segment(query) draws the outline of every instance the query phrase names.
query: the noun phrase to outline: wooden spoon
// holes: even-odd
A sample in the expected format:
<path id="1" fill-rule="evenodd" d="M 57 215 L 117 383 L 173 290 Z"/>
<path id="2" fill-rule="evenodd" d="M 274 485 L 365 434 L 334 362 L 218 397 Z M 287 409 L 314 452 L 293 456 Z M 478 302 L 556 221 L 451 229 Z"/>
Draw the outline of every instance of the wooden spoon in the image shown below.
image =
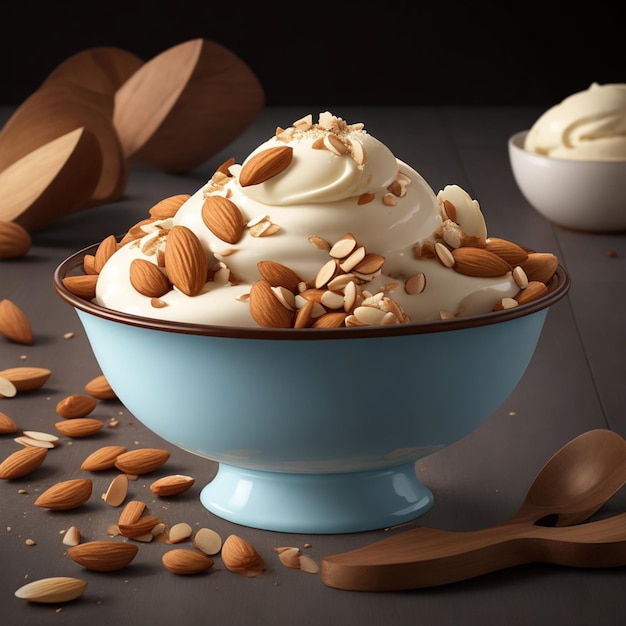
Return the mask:
<path id="1" fill-rule="evenodd" d="M 102 155 L 99 142 L 93 134 L 84 128 L 77 128 L 49 142 L 25 155 L 0 173 L 0 220 L 16 222 L 29 231 L 34 231 L 47 225 L 60 218 L 84 207 L 92 196 L 100 177 L 102 165 Z"/>
<path id="2" fill-rule="evenodd" d="M 41 88 L 29 96 L 12 115 L 0 132 L 0 172 L 42 146 L 82 126 L 91 133 L 99 143 L 101 152 L 100 176 L 92 197 L 86 201 L 86 207 L 113 201 L 122 195 L 127 185 L 129 169 L 111 119 L 103 112 L 68 88 L 55 84 L 51 84 Z M 77 175 L 73 180 L 66 180 L 69 196 L 73 195 L 72 184 L 81 185 Z M 49 221 L 46 216 L 42 216 L 45 222 Z"/>
<path id="3" fill-rule="evenodd" d="M 113 120 L 123 147 L 124 155 L 132 162 L 143 162 L 169 172 L 185 172 L 206 161 L 240 135 L 258 115 L 264 103 L 264 92 L 256 76 L 245 63 L 229 50 L 214 42 L 204 39 L 193 39 L 170 48 L 148 61 L 123 84 L 116 94 Z"/>
<path id="4" fill-rule="evenodd" d="M 70 90 L 112 119 L 113 114 L 115 93 L 144 63 L 142 59 L 130 52 L 120 48 L 108 46 L 90 48 L 79 52 L 68 58 L 56 67 L 48 76 L 42 84 L 43 88 L 54 84 Z"/>
<path id="5" fill-rule="evenodd" d="M 356 550 L 326 557 L 322 560 L 321 573 L 323 584 L 340 589 L 366 591 L 383 591 L 413 589 L 451 583 L 516 565 L 533 562 L 542 562 L 581 567 L 608 567 L 626 564 L 626 514 L 577 526 L 594 513 L 626 483 L 626 441 L 613 431 L 599 429 L 586 432 L 569 442 L 546 463 L 537 475 L 519 511 L 505 522 L 482 530 L 465 532 L 445 531 L 427 528 L 418 528 L 400 533 Z M 550 527 L 537 525 L 549 518 L 556 526 Z"/>

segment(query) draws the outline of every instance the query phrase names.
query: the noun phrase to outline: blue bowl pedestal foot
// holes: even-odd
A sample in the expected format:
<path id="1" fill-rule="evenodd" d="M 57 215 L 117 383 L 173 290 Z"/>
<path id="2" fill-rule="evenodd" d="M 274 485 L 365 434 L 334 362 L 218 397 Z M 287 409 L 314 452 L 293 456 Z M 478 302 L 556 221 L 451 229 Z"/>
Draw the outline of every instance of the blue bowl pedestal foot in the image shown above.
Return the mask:
<path id="1" fill-rule="evenodd" d="M 221 463 L 214 479 L 203 488 L 200 497 L 203 506 L 219 517 L 244 526 L 282 532 L 321 534 L 349 533 L 386 528 L 411 521 L 429 510 L 433 503 L 433 494 L 416 478 L 415 461 L 388 468 L 355 472 L 310 474 L 273 472 L 245 469 Z"/>

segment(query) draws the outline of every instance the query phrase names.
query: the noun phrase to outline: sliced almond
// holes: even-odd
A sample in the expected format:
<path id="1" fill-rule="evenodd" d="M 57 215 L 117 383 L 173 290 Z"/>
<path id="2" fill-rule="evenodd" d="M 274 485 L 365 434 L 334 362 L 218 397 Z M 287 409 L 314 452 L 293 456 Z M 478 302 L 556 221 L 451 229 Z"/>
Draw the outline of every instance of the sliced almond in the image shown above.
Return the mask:
<path id="1" fill-rule="evenodd" d="M 219 553 L 222 547 L 222 537 L 215 531 L 208 528 L 201 528 L 194 534 L 193 543 L 194 547 L 204 553 L 211 556 Z"/>
<path id="2" fill-rule="evenodd" d="M 59 437 L 53 434 L 39 431 L 25 430 L 22 435 L 41 442 L 46 442 L 51 444 L 54 446 L 58 443 Z"/>
<path id="3" fill-rule="evenodd" d="M 98 540 L 80 544 L 69 548 L 66 553 L 71 559 L 89 570 L 103 572 L 116 571 L 122 569 L 130 564 L 138 552 L 138 547 L 136 544 L 117 541 L 113 541 Z"/>
<path id="4" fill-rule="evenodd" d="M 168 535 L 168 542 L 173 544 L 182 542 L 188 539 L 192 536 L 193 532 L 192 527 L 188 523 L 184 522 L 180 522 L 173 525 L 170 529 Z"/>
<path id="5" fill-rule="evenodd" d="M 67 530 L 64 534 L 62 542 L 64 545 L 73 546 L 79 545 L 81 542 L 81 537 L 80 532 L 76 526 L 72 525 Z"/>
<path id="6" fill-rule="evenodd" d="M 126 499 L 128 492 L 128 476 L 125 474 L 120 474 L 111 481 L 106 492 L 103 494 L 102 499 L 111 506 L 116 507 L 121 505 Z"/>
<path id="7" fill-rule="evenodd" d="M 283 565 L 289 568 L 296 569 L 300 569 L 300 563 L 299 559 L 300 553 L 300 549 L 296 547 L 286 547 L 286 548 L 277 550 L 279 559 Z"/>
<path id="8" fill-rule="evenodd" d="M 68 510 L 76 508 L 82 505 L 88 500 L 91 495 L 93 486 L 91 479 L 70 479 L 56 484 L 46 490 L 35 500 L 34 504 L 39 507 L 54 510 Z"/>
<path id="9" fill-rule="evenodd" d="M 71 577 L 49 577 L 30 582 L 16 590 L 14 595 L 18 598 L 36 603 L 58 603 L 67 602 L 76 599 L 84 592 L 88 585 L 87 581 Z"/>

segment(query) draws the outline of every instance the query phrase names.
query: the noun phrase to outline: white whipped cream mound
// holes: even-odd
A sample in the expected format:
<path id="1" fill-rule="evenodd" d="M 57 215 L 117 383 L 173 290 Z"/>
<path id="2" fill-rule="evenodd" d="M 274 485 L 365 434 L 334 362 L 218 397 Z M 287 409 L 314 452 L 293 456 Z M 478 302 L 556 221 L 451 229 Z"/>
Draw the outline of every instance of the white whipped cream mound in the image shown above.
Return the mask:
<path id="1" fill-rule="evenodd" d="M 453 248 L 473 242 L 483 246 L 488 234 L 478 202 L 457 185 L 449 185 L 436 194 L 418 172 L 394 156 L 387 146 L 367 133 L 362 124 L 350 124 L 326 111 L 315 124 L 310 115 L 281 130 L 253 151 L 242 163 L 220 168 L 210 180 L 184 201 L 171 217 L 146 220 L 139 228 L 140 236 L 131 237 L 106 261 L 97 281 L 95 302 L 105 307 L 145 317 L 203 324 L 252 327 L 267 325 L 252 309 L 252 286 L 261 279 L 258 262 L 272 261 L 292 269 L 302 280 L 295 292 L 278 298 L 296 314 L 306 301 L 307 288 L 326 292 L 323 308 L 317 303 L 313 318 L 335 309 L 345 313 L 344 325 L 424 321 L 487 312 L 512 301 L 520 289 L 520 277 L 511 270 L 492 276 L 462 273 L 450 268 Z M 130 278 L 131 263 L 137 259 L 148 260 L 167 273 L 161 253 L 167 246 L 168 233 L 176 226 L 184 226 L 195 234 L 207 256 L 211 276 L 197 294 L 187 295 L 175 286 L 156 297 L 148 297 L 135 289 Z M 237 240 L 229 243 L 205 223 L 202 207 L 213 197 L 226 198 L 240 212 L 244 227 Z M 271 149 L 288 147 L 292 157 L 264 180 L 240 183 L 253 158 Z M 334 258 L 329 248 L 346 236 L 356 241 L 349 254 L 380 260 L 379 266 L 366 270 L 342 258 Z M 380 316 L 363 315 L 359 304 L 383 310 Z M 337 265 L 334 277 L 319 278 L 329 263 Z"/>
<path id="2" fill-rule="evenodd" d="M 588 89 L 569 96 L 560 103 L 545 111 L 533 124 L 525 140 L 524 149 L 555 158 L 596 161 L 626 161 L 626 84 L 604 84 L 592 83 Z"/>

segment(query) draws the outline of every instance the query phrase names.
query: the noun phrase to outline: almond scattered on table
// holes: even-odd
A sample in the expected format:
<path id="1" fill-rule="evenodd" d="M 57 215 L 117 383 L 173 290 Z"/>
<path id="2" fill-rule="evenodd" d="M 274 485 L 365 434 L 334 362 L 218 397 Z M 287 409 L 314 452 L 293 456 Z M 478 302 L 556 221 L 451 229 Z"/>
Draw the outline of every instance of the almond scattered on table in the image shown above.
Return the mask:
<path id="1" fill-rule="evenodd" d="M 18 598 L 37 603 L 58 603 L 67 602 L 76 599 L 84 592 L 88 585 L 87 581 L 71 577 L 49 577 L 30 582 L 16 590 L 14 595 Z"/>
<path id="2" fill-rule="evenodd" d="M 133 474 L 140 475 L 154 471 L 163 465 L 170 458 L 170 452 L 164 449 L 150 448 L 142 448 L 122 453 L 116 458 L 115 465 L 119 470 L 129 474 Z"/>
<path id="3" fill-rule="evenodd" d="M 87 456 L 81 464 L 81 469 L 85 471 L 100 471 L 110 469 L 115 467 L 115 461 L 119 455 L 127 451 L 126 446 L 116 445 L 111 445 L 99 448 Z"/>
<path id="4" fill-rule="evenodd" d="M 91 479 L 70 479 L 58 483 L 50 487 L 46 490 L 35 500 L 34 504 L 39 507 L 54 510 L 68 510 L 76 508 L 84 504 L 91 496 L 93 485 Z"/>
<path id="5" fill-rule="evenodd" d="M 20 307 L 7 298 L 0 301 L 0 334 L 4 335 L 6 339 L 15 343 L 28 345 L 32 345 L 33 341 L 33 332 L 29 320 Z"/>
<path id="6" fill-rule="evenodd" d="M 265 564 L 263 559 L 252 545 L 242 538 L 234 534 L 232 534 L 227 537 L 222 546 L 221 552 L 222 560 L 226 568 L 231 571 L 249 577 L 255 577 L 260 575 L 265 569 Z"/>
<path id="7" fill-rule="evenodd" d="M 171 572 L 180 575 L 185 575 L 198 574 L 211 568 L 214 563 L 213 559 L 207 555 L 188 548 L 175 548 L 164 553 L 162 557 L 162 562 L 165 568 Z"/>
<path id="8" fill-rule="evenodd" d="M 102 421 L 95 418 L 82 417 L 78 417 L 55 423 L 55 428 L 62 434 L 68 437 L 75 438 L 81 438 L 90 436 L 96 433 L 102 429 L 104 425 Z"/>
<path id="9" fill-rule="evenodd" d="M 100 540 L 97 540 L 70 547 L 67 551 L 68 556 L 77 563 L 90 570 L 102 572 L 106 572 L 119 570 L 129 565 L 135 557 L 138 552 L 138 545 L 131 543 Z"/>
<path id="10" fill-rule="evenodd" d="M 58 402 L 56 406 L 56 412 L 62 417 L 69 419 L 84 417 L 90 413 L 96 408 L 98 401 L 97 399 L 91 396 L 79 394 L 71 394 Z"/>
<path id="11" fill-rule="evenodd" d="M 180 494 L 187 490 L 194 484 L 195 480 L 192 476 L 180 475 L 170 475 L 162 477 L 154 481 L 150 486 L 150 490 L 156 495 L 160 497 L 165 497 Z"/>
<path id="12" fill-rule="evenodd" d="M 23 477 L 29 474 L 42 465 L 47 455 L 47 449 L 40 447 L 24 447 L 8 456 L 0 465 L 0 478 L 9 480 Z"/>

